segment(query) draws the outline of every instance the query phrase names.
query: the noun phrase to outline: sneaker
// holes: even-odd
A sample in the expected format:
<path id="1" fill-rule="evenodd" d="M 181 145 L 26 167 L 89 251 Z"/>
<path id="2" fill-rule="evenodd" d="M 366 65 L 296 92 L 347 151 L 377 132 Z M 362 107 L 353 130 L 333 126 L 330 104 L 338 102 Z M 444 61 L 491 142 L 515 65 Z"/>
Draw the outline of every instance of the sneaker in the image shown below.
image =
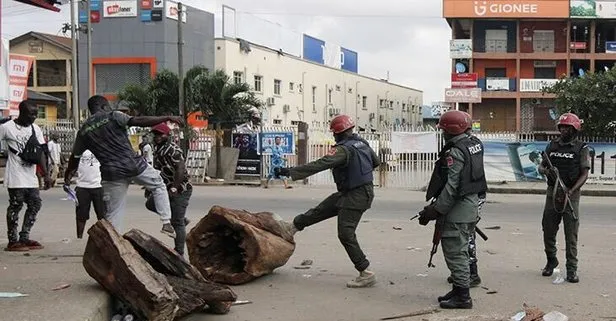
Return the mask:
<path id="1" fill-rule="evenodd" d="M 33 240 L 29 240 L 29 239 L 27 240 L 21 240 L 20 242 L 26 246 L 31 250 L 37 250 L 42 249 L 45 247 L 38 242 Z"/>
<path id="2" fill-rule="evenodd" d="M 165 223 L 162 228 L 161 231 L 161 233 L 165 234 L 170 237 L 173 238 L 177 237 L 175 231 L 173 227 L 170 223 Z"/>
<path id="3" fill-rule="evenodd" d="M 347 282 L 347 287 L 352 288 L 362 288 L 369 287 L 373 286 L 376 282 L 376 279 L 375 274 L 376 273 L 366 270 L 362 272 L 361 271 L 360 275 L 353 280 Z"/>
<path id="4" fill-rule="evenodd" d="M 6 251 L 15 252 L 25 252 L 30 250 L 30 248 L 26 245 L 20 242 L 10 242 L 6 247 L 4 250 Z"/>

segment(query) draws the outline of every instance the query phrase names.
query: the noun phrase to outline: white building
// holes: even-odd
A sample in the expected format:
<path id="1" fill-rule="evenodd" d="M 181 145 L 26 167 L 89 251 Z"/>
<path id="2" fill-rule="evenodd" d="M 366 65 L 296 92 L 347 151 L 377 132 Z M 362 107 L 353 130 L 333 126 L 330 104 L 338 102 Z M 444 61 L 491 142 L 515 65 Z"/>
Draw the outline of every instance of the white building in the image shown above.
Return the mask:
<path id="1" fill-rule="evenodd" d="M 311 62 L 289 54 L 247 42 L 242 41 L 242 49 L 237 39 L 216 39 L 215 64 L 217 69 L 222 69 L 237 82 L 245 82 L 251 85 L 254 91 L 266 104 L 263 110 L 263 119 L 266 124 L 293 125 L 302 120 L 312 126 L 326 126 L 332 117 L 340 113 L 355 117 L 358 127 L 377 129 L 377 125 L 408 124 L 420 124 L 422 120 L 420 108 L 423 102 L 422 91 L 410 88 L 346 71 Z"/>

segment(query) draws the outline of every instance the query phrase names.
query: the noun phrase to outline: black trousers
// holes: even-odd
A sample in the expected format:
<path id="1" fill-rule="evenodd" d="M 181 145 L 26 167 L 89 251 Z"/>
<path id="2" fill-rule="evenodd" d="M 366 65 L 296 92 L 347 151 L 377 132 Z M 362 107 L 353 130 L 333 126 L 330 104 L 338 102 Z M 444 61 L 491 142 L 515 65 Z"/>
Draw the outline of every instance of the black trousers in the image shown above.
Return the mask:
<path id="1" fill-rule="evenodd" d="M 105 218 L 106 212 L 106 206 L 103 197 L 103 188 L 86 188 L 76 187 L 76 193 L 77 199 L 79 204 L 76 207 L 76 217 L 78 221 L 85 221 L 89 220 L 90 216 L 90 210 L 92 203 L 98 220 Z"/>
<path id="2" fill-rule="evenodd" d="M 41 209 L 42 201 L 40 197 L 38 188 L 8 188 L 9 200 L 9 205 L 7 209 L 7 228 L 9 243 L 14 243 L 18 241 L 25 241 L 29 240 L 30 232 L 36 220 L 37 215 L 40 209 Z M 27 207 L 25 213 L 21 232 L 17 233 L 18 227 L 19 213 L 22 209 L 25 202 Z"/>

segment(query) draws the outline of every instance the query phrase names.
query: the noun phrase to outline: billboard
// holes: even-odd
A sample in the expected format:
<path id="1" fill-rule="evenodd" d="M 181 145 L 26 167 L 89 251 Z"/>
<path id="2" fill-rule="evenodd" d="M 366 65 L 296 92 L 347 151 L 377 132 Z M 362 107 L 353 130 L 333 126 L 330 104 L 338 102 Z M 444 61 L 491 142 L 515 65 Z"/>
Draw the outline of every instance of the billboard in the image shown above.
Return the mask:
<path id="1" fill-rule="evenodd" d="M 443 17 L 448 18 L 569 18 L 569 0 L 471 0 L 443 0 Z"/>
<path id="2" fill-rule="evenodd" d="M 303 59 L 335 68 L 357 73 L 358 69 L 358 53 L 334 44 L 328 44 L 324 41 L 305 34 L 303 36 L 303 42 L 302 55 Z"/>
<path id="3" fill-rule="evenodd" d="M 481 103 L 482 100 L 481 95 L 482 91 L 481 88 L 450 88 L 445 90 L 445 102 L 450 103 Z"/>
<path id="4" fill-rule="evenodd" d="M 18 106 L 21 101 L 27 99 L 27 86 L 29 74 L 34 60 L 33 56 L 10 54 L 9 57 L 8 73 L 9 79 L 9 103 L 10 115 L 19 115 Z"/>
<path id="5" fill-rule="evenodd" d="M 473 88 L 477 87 L 478 75 L 477 73 L 452 73 L 451 76 L 451 87 L 454 88 Z"/>
<path id="6" fill-rule="evenodd" d="M 0 47 L 0 110 L 8 109 L 9 95 L 9 77 L 8 73 L 9 57 L 9 40 L 2 37 Z"/>
<path id="7" fill-rule="evenodd" d="M 131 0 L 127 1 L 124 0 L 120 1 L 103 1 L 103 17 L 107 18 L 122 17 L 137 17 L 137 13 L 138 9 L 137 2 L 136 0 Z"/>
<path id="8" fill-rule="evenodd" d="M 454 39 L 450 41 L 450 59 L 465 59 L 472 58 L 472 39 Z"/>
<path id="9" fill-rule="evenodd" d="M 608 19 L 612 19 L 616 18 L 616 0 L 571 0 L 570 3 L 570 18 L 584 18 L 586 19 L 591 18 Z"/>

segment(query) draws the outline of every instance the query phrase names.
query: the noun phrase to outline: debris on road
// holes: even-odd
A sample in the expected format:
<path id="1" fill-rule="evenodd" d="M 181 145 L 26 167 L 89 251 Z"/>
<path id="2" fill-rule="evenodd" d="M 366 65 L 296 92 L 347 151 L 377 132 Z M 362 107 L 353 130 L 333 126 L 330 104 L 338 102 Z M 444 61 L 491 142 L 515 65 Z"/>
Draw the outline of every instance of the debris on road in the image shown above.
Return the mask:
<path id="1" fill-rule="evenodd" d="M 496 294 L 499 292 L 495 290 L 489 290 L 491 291 L 487 291 L 486 294 Z"/>
<path id="2" fill-rule="evenodd" d="M 62 284 L 57 286 L 51 289 L 54 291 L 56 291 L 68 288 L 72 285 L 71 284 L 65 283 L 66 284 Z"/>
<path id="3" fill-rule="evenodd" d="M 398 226 L 393 226 L 393 229 L 396 230 L 402 230 L 402 228 Z"/>
<path id="4" fill-rule="evenodd" d="M 489 226 L 491 227 L 487 227 L 484 229 L 493 230 L 500 230 L 501 228 L 501 226 Z"/>
<path id="5" fill-rule="evenodd" d="M 313 261 L 309 259 L 305 259 L 307 260 L 303 260 L 301 263 L 301 266 L 308 266 L 313 264 Z"/>
<path id="6" fill-rule="evenodd" d="M 525 303 L 524 302 L 523 307 L 524 311 L 519 312 L 510 319 L 512 321 L 543 321 L 544 312 L 539 309 L 540 308 L 534 307 L 530 307 Z"/>
<path id="7" fill-rule="evenodd" d="M 254 302 L 247 300 L 239 300 L 234 302 L 233 301 L 232 306 L 241 305 L 251 304 Z"/>
<path id="8" fill-rule="evenodd" d="M 569 319 L 567 316 L 557 311 L 552 311 L 547 314 L 543 316 L 542 321 L 568 321 Z"/>
<path id="9" fill-rule="evenodd" d="M 298 269 L 303 270 L 309 269 L 312 267 L 308 266 L 294 266 L 294 269 Z"/>
<path id="10" fill-rule="evenodd" d="M 426 277 L 429 275 L 427 274 L 417 274 L 418 277 Z"/>
<path id="11" fill-rule="evenodd" d="M 491 255 L 493 255 L 497 254 L 497 252 L 490 250 L 485 250 L 485 252 Z"/>
<path id="12" fill-rule="evenodd" d="M 152 321 L 177 320 L 195 311 L 201 311 L 207 308 L 209 312 L 219 314 L 227 313 L 237 296 L 228 286 L 212 282 L 204 278 L 195 267 L 189 264 L 186 260 L 157 239 L 139 230 L 133 229 L 122 237 L 107 220 L 103 219 L 94 224 L 88 231 L 89 236 L 83 258 L 83 265 L 87 273 L 112 295 L 127 305 L 138 319 L 144 319 Z"/>
<path id="13" fill-rule="evenodd" d="M 426 310 L 421 310 L 409 313 L 394 316 L 381 318 L 380 320 L 391 320 L 405 318 L 419 316 L 423 315 L 432 314 L 440 312 L 440 310 L 438 309 L 430 309 Z"/>
<path id="14" fill-rule="evenodd" d="M 276 268 L 285 265 L 295 250 L 295 243 L 293 237 L 274 214 L 269 212 L 251 213 L 247 211 L 224 208 L 219 206 L 213 206 L 205 217 L 201 219 L 188 235 L 186 242 L 190 261 L 206 278 L 219 283 L 237 285 L 246 283 L 273 272 Z"/>
<path id="15" fill-rule="evenodd" d="M 23 297 L 28 296 L 30 295 L 16 292 L 0 292 L 0 298 L 8 298 Z"/>
<path id="16" fill-rule="evenodd" d="M 421 248 L 409 247 L 408 247 L 405 249 L 412 251 L 421 251 Z"/>

